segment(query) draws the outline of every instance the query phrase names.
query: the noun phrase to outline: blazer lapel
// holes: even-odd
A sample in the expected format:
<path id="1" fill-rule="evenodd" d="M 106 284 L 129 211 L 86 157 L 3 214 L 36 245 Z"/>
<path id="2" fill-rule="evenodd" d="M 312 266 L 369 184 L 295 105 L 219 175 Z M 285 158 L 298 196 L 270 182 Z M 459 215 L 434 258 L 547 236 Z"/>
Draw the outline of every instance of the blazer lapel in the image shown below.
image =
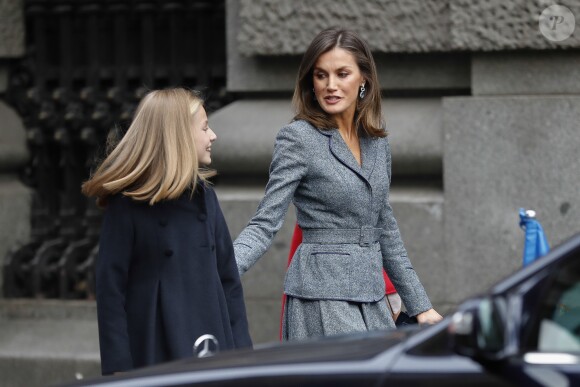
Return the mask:
<path id="1" fill-rule="evenodd" d="M 362 162 L 362 174 L 365 179 L 369 181 L 375 165 L 377 157 L 378 143 L 374 138 L 366 137 L 360 137 L 361 158 Z"/>
<path id="2" fill-rule="evenodd" d="M 337 129 L 323 131 L 319 129 L 317 130 L 329 138 L 329 147 L 331 152 L 339 161 L 369 183 L 369 181 L 377 159 L 377 141 L 368 137 L 361 137 L 360 141 L 362 168 L 358 163 Z"/>
<path id="3" fill-rule="evenodd" d="M 331 153 L 342 163 L 349 168 L 362 177 L 362 170 L 352 153 L 342 138 L 338 130 L 336 129 L 330 131 L 329 145 Z"/>

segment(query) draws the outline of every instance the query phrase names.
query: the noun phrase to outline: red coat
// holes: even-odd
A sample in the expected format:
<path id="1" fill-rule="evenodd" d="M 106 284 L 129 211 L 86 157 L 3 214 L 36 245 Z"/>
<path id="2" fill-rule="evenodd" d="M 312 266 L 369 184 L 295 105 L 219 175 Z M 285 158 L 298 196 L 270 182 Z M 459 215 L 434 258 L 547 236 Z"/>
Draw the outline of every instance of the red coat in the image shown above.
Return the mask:
<path id="1" fill-rule="evenodd" d="M 292 237 L 291 244 L 288 259 L 287 268 L 290 264 L 293 256 L 297 248 L 302 242 L 302 231 L 297 223 Z M 385 294 L 392 294 L 397 292 L 394 286 L 388 277 L 386 272 L 383 268 L 383 275 L 385 283 Z M 283 294 L 282 301 L 282 308 L 280 330 L 280 340 L 282 336 L 282 321 L 284 310 L 286 296 L 287 295 Z"/>

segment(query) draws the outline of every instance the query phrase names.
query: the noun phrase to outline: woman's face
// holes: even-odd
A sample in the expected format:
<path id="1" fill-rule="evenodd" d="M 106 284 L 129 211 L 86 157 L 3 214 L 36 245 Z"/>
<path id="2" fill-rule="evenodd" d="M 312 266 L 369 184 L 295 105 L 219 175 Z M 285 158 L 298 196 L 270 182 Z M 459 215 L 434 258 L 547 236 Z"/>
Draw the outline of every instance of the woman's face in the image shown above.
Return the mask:
<path id="1" fill-rule="evenodd" d="M 206 111 L 201 105 L 194 115 L 194 132 L 197 155 L 198 155 L 198 162 L 203 165 L 207 165 L 211 164 L 211 144 L 217 139 L 216 135 L 208 125 L 208 121 Z"/>
<path id="2" fill-rule="evenodd" d="M 349 52 L 341 48 L 335 48 L 320 55 L 315 64 L 313 70 L 313 77 L 314 91 L 318 102 L 322 109 L 331 116 L 340 115 L 350 115 L 354 116 L 360 86 L 365 82 L 354 56 Z"/>

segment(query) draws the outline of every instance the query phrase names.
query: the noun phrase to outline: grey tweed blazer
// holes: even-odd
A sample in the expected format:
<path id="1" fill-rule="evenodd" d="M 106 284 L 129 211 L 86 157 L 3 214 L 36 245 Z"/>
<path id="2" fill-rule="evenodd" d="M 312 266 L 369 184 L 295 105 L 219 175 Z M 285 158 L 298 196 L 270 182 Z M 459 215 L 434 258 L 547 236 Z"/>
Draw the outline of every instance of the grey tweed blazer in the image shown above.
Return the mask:
<path id="1" fill-rule="evenodd" d="M 299 119 L 280 129 L 277 136 L 265 194 L 253 218 L 233 243 L 239 271 L 242 275 L 265 253 L 282 224 L 291 199 L 296 207 L 298 223 L 304 232 L 303 243 L 299 246 L 288 269 L 284 286 L 285 293 L 291 296 L 316 300 L 342 300 L 360 302 L 375 302 L 384 297 L 385 288 L 381 267 L 385 268 L 410 314 L 415 315 L 431 308 L 431 303 L 408 258 L 388 199 L 391 174 L 391 156 L 388 138 L 360 138 L 362 167 L 357 161 L 337 130 L 320 130 Z"/>

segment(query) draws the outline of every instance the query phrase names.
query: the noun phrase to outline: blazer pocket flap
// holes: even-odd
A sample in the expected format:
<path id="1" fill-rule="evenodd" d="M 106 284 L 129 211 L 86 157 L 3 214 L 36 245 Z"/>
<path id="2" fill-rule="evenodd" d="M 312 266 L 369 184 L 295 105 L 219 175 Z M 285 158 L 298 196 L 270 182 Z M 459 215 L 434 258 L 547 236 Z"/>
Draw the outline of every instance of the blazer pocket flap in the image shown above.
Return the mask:
<path id="1" fill-rule="evenodd" d="M 358 248 L 329 245 L 316 245 L 302 244 L 296 253 L 288 270 L 285 282 L 285 293 L 292 296 L 310 299 L 329 299 L 362 302 L 372 302 L 380 300 L 385 295 L 385 286 L 382 275 L 382 265 L 381 254 L 374 248 Z"/>
<path id="2" fill-rule="evenodd" d="M 305 272 L 303 273 L 304 289 L 307 293 L 318 294 L 324 293 L 332 295 L 338 298 L 348 298 L 351 294 L 350 285 L 351 287 L 351 256 L 348 252 L 342 251 L 328 251 L 321 250 L 314 251 L 306 258 Z"/>

